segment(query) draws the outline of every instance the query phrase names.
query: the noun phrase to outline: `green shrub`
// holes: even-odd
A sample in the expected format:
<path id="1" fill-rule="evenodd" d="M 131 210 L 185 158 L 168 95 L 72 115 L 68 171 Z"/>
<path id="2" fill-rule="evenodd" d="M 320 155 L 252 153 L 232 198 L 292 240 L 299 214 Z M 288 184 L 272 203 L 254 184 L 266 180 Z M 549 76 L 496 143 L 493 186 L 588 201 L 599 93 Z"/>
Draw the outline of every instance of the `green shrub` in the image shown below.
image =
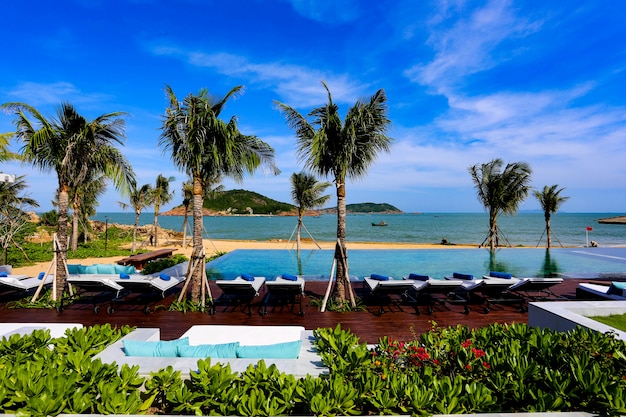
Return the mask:
<path id="1" fill-rule="evenodd" d="M 155 273 L 178 264 L 188 261 L 189 259 L 183 255 L 177 254 L 171 257 L 167 258 L 160 259 L 147 263 L 142 270 L 142 274 L 146 275 Z"/>

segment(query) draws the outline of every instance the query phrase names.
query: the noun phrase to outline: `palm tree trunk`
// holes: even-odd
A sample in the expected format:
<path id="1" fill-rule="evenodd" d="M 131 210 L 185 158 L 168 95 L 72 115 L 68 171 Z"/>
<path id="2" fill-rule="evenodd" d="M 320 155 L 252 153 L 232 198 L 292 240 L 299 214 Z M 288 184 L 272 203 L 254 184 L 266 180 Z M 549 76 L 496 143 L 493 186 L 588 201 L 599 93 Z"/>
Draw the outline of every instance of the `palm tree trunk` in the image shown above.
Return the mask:
<path id="1" fill-rule="evenodd" d="M 136 249 L 136 241 L 138 226 L 139 222 L 140 212 L 139 211 L 135 211 L 135 220 L 133 230 L 133 239 L 131 249 L 131 253 L 135 253 Z"/>
<path id="2" fill-rule="evenodd" d="M 188 217 L 188 205 L 183 206 L 185 210 L 183 226 L 183 230 L 182 247 L 185 248 L 186 248 L 187 233 Z"/>
<path id="3" fill-rule="evenodd" d="M 55 297 L 56 301 L 60 301 L 63 295 L 66 282 L 66 267 L 65 267 L 67 256 L 68 221 L 69 199 L 69 187 L 65 184 L 60 184 L 59 189 L 59 207 L 58 228 L 57 237 L 59 245 L 59 249 L 56 255 L 56 269 L 55 276 L 56 288 Z"/>
<path id="4" fill-rule="evenodd" d="M 297 251 L 298 255 L 300 253 L 301 245 L 301 235 L 302 221 L 303 213 L 302 209 L 299 208 L 298 213 L 298 219 L 296 237 L 297 247 Z"/>
<path id="5" fill-rule="evenodd" d="M 79 226 L 80 209 L 78 204 L 74 201 L 73 208 L 72 224 L 71 243 L 71 250 L 76 252 L 78 246 Z"/>
<path id="6" fill-rule="evenodd" d="M 191 260 L 192 264 L 198 261 L 202 260 L 192 271 L 191 280 L 191 301 L 196 304 L 200 304 L 203 300 L 201 299 L 202 271 L 204 267 L 204 263 L 202 258 L 203 248 L 202 234 L 203 222 L 203 195 L 202 182 L 199 176 L 194 176 L 193 183 L 193 248 Z"/>
<path id="7" fill-rule="evenodd" d="M 551 221 L 550 217 L 546 217 L 546 233 L 547 237 L 546 242 L 546 246 L 548 249 L 551 248 L 552 243 L 551 238 Z"/>
<path id="8" fill-rule="evenodd" d="M 494 251 L 498 244 L 497 220 L 497 214 L 494 210 L 490 210 L 489 217 L 489 222 L 490 228 L 489 235 L 489 239 L 490 251 Z"/>
<path id="9" fill-rule="evenodd" d="M 348 274 L 347 261 L 347 250 L 345 245 L 346 229 L 346 211 L 345 186 L 343 179 L 335 179 L 337 194 L 337 237 L 338 240 L 335 251 L 335 258 L 337 261 L 337 267 L 336 284 L 333 296 L 338 303 L 343 303 L 347 300 L 346 295 L 346 289 L 349 284 L 347 281 Z"/>
<path id="10" fill-rule="evenodd" d="M 158 246 L 158 222 L 159 208 L 161 208 L 157 205 L 155 205 L 154 208 L 155 209 L 153 227 L 153 245 L 154 247 Z"/>

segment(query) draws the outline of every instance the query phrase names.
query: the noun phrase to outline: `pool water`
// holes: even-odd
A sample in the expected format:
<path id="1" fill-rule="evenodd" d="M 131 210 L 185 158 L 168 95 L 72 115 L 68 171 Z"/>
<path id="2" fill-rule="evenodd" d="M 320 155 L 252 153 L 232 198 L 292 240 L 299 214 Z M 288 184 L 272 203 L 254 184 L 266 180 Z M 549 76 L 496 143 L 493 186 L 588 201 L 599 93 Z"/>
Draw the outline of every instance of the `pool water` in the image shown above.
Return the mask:
<path id="1" fill-rule="evenodd" d="M 485 249 L 470 249 L 348 250 L 348 260 L 351 278 L 357 280 L 374 273 L 400 278 L 411 273 L 429 275 L 434 278 L 442 278 L 455 272 L 470 274 L 479 277 L 492 271 L 510 272 L 517 277 L 559 276 L 565 278 L 626 278 L 626 248 L 554 248 L 548 251 L 544 248 L 504 248 L 492 253 Z M 303 275 L 309 280 L 327 280 L 331 272 L 334 251 L 330 250 L 301 251 L 299 259 L 294 250 L 244 250 L 240 249 L 229 253 L 207 264 L 207 273 L 210 279 L 232 279 L 244 272 L 271 279 L 284 273 Z"/>

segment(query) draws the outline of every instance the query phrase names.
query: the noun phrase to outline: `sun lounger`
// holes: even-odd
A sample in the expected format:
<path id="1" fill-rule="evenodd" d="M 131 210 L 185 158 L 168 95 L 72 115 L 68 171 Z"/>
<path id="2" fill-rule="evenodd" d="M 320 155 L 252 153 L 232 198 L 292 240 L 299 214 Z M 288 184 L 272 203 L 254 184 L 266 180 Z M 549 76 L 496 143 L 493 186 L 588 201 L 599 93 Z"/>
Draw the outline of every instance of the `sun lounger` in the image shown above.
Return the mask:
<path id="1" fill-rule="evenodd" d="M 0 278 L 0 287 L 4 289 L 15 291 L 28 291 L 38 287 L 42 281 L 38 278 L 31 278 L 19 279 L 11 277 Z M 52 275 L 47 275 L 45 279 L 44 285 L 49 285 L 53 282 L 54 276 Z"/>
<path id="2" fill-rule="evenodd" d="M 609 285 L 604 285 L 589 283 L 579 283 L 577 289 L 577 298 L 584 299 L 600 299 L 621 301 L 626 300 L 626 282 L 613 282 Z"/>
<path id="3" fill-rule="evenodd" d="M 524 302 L 522 297 L 509 294 L 506 290 L 520 280 L 513 278 L 505 278 L 489 277 L 483 276 L 483 279 L 473 279 L 463 280 L 463 284 L 452 292 L 450 296 L 457 299 L 457 302 L 464 303 L 465 307 L 464 313 L 469 314 L 470 311 L 469 304 L 476 302 L 486 303 L 483 309 L 483 313 L 490 313 L 493 304 L 515 303 L 519 304 L 521 310 Z M 445 277 L 448 279 L 454 279 L 451 277 Z"/>
<path id="4" fill-rule="evenodd" d="M 427 284 L 419 282 L 396 279 L 383 275 L 374 274 L 364 278 L 364 286 L 368 291 L 368 296 L 376 297 L 379 301 L 379 315 L 384 314 L 384 302 L 389 300 L 391 295 L 398 295 L 403 298 L 413 300 L 410 294 L 419 290 L 417 289 L 423 287 Z"/>
<path id="5" fill-rule="evenodd" d="M 144 300 L 144 307 L 143 312 L 148 315 L 150 311 L 149 301 L 156 295 L 164 299 L 168 291 L 172 289 L 185 280 L 186 276 L 171 276 L 165 273 L 158 273 L 160 274 L 146 275 L 137 274 L 121 275 L 114 280 L 116 284 L 122 287 L 123 290 L 111 301 L 111 307 L 108 312 L 114 313 L 113 303 L 118 302 L 122 302 L 128 296 L 132 294 L 137 295 Z"/>
<path id="6" fill-rule="evenodd" d="M 248 315 L 252 315 L 251 304 L 254 298 L 259 295 L 261 289 L 266 281 L 265 277 L 254 277 L 248 274 L 243 274 L 232 280 L 218 280 L 214 282 L 222 292 L 222 295 L 214 303 L 220 303 L 224 300 L 229 305 L 233 300 L 237 303 L 244 303 L 248 308 Z"/>
<path id="7" fill-rule="evenodd" d="M 67 279 L 68 284 L 81 290 L 81 294 L 91 293 L 90 298 L 93 303 L 93 311 L 96 315 L 100 310 L 99 302 L 118 297 L 123 289 L 123 287 L 115 282 L 115 275 L 107 274 L 87 274 L 83 275 L 77 274 L 70 274 Z M 107 311 L 109 314 L 113 312 L 112 308 L 110 305 Z"/>
<path id="8" fill-rule="evenodd" d="M 507 292 L 520 295 L 522 297 L 530 301 L 564 299 L 556 295 L 550 288 L 562 282 L 563 278 L 522 278 L 507 289 Z"/>
<path id="9" fill-rule="evenodd" d="M 267 292 L 264 298 L 262 314 L 267 314 L 267 305 L 273 303 L 284 303 L 292 305 L 291 306 L 292 313 L 297 299 L 301 308 L 298 313 L 301 317 L 304 313 L 302 302 L 304 295 L 305 281 L 303 277 L 289 274 L 284 274 L 281 276 L 277 276 L 274 280 L 265 282 Z"/>

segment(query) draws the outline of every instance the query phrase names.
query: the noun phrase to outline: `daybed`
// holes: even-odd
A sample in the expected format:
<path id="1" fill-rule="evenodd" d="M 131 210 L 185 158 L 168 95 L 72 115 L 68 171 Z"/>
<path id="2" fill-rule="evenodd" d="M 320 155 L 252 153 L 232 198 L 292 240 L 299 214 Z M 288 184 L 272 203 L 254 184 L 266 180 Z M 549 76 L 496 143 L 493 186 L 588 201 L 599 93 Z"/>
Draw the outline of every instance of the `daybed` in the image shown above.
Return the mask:
<path id="1" fill-rule="evenodd" d="M 95 357 L 106 363 L 116 363 L 120 366 L 127 364 L 131 366 L 138 365 L 140 376 L 149 376 L 150 372 L 155 372 L 171 365 L 175 371 L 181 371 L 186 378 L 190 372 L 198 369 L 197 363 L 199 359 L 206 359 L 207 355 L 200 354 L 200 351 L 218 351 L 218 356 L 226 356 L 232 354 L 232 344 L 240 345 L 235 350 L 235 357 L 221 358 L 211 355 L 211 364 L 219 363 L 230 364 L 232 371 L 243 372 L 249 366 L 263 359 L 267 366 L 274 363 L 280 371 L 299 377 L 308 375 L 316 376 L 327 371 L 313 345 L 313 333 L 300 326 L 243 326 L 199 325 L 193 326 L 178 339 L 171 341 L 161 342 L 159 328 L 139 328 L 106 348 Z M 143 353 L 158 354 L 162 356 L 128 356 L 125 349 L 135 342 L 130 351 L 138 347 L 147 349 Z M 296 352 L 297 358 L 287 359 L 275 357 L 287 350 L 293 352 L 294 344 L 300 347 Z M 191 354 L 191 357 L 179 357 L 178 353 Z"/>
<path id="2" fill-rule="evenodd" d="M 611 285 L 604 285 L 589 283 L 579 283 L 577 289 L 577 298 L 616 300 L 626 300 L 626 282 L 611 282 Z"/>

